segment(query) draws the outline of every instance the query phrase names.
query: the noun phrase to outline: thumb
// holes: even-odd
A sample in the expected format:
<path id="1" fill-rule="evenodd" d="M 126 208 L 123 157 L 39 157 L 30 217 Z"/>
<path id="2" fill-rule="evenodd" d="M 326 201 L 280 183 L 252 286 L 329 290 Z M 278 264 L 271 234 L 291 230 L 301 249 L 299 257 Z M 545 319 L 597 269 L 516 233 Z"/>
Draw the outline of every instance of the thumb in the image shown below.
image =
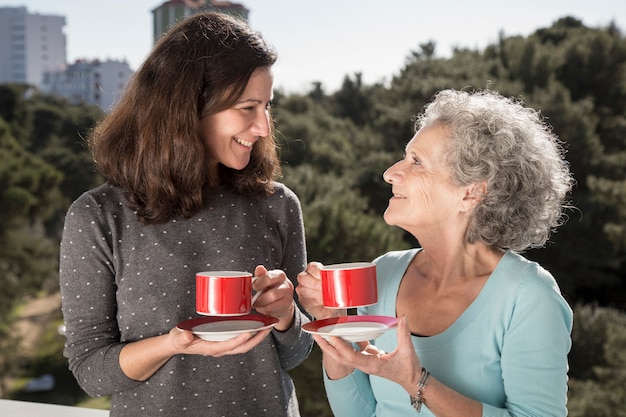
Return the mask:
<path id="1" fill-rule="evenodd" d="M 181 347 L 186 347 L 190 345 L 193 341 L 194 340 L 194 336 L 192 332 L 187 330 L 183 331 L 178 331 L 180 332 L 176 335 L 177 337 L 177 345 Z"/>
<path id="2" fill-rule="evenodd" d="M 258 265 L 257 267 L 256 265 L 254 272 L 254 276 L 257 277 L 261 276 L 267 273 L 269 271 L 262 265 Z"/>
<path id="3" fill-rule="evenodd" d="M 398 336 L 398 348 L 407 346 L 412 346 L 411 334 L 408 322 L 407 316 L 405 314 L 398 322 L 398 326 L 397 330 Z"/>

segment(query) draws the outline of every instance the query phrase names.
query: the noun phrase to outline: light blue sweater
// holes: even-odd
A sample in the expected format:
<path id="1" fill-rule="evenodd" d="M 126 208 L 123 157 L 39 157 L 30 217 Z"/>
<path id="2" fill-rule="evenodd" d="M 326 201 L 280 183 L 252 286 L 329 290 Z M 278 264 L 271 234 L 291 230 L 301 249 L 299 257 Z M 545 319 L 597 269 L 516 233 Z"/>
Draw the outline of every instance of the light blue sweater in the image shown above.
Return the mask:
<path id="1" fill-rule="evenodd" d="M 568 353 L 571 346 L 572 310 L 562 296 L 553 276 L 540 266 L 509 250 L 503 257 L 478 296 L 462 315 L 445 332 L 429 337 L 412 337 L 413 343 L 423 366 L 436 378 L 444 384 L 472 399 L 483 402 L 483 417 L 520 416 L 566 416 Z M 339 380 L 328 380 L 325 374 L 325 387 L 332 410 L 337 417 L 358 416 L 404 416 L 419 415 L 411 408 L 409 395 L 399 384 L 355 370 L 351 375 Z M 407 267 L 419 249 L 388 253 L 376 259 L 379 299 L 376 305 L 359 310 L 359 315 L 375 315 L 396 316 L 396 298 L 400 283 Z M 397 347 L 397 332 L 391 329 L 372 343 L 388 353 Z M 433 416 L 428 407 L 423 406 L 420 416 Z"/>

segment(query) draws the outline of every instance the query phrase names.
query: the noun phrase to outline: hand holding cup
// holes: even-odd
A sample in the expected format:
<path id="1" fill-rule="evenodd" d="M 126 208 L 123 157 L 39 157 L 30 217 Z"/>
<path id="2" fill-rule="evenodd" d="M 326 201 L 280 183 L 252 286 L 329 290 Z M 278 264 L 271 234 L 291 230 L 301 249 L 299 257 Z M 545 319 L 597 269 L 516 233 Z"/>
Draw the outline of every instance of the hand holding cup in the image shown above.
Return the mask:
<path id="1" fill-rule="evenodd" d="M 306 270 L 298 275 L 299 284 L 296 289 L 300 302 L 306 310 L 318 320 L 345 315 L 346 309 L 375 304 L 377 300 L 376 264 L 366 262 L 335 264 L 326 266 L 318 262 L 310 262 L 307 266 Z"/>

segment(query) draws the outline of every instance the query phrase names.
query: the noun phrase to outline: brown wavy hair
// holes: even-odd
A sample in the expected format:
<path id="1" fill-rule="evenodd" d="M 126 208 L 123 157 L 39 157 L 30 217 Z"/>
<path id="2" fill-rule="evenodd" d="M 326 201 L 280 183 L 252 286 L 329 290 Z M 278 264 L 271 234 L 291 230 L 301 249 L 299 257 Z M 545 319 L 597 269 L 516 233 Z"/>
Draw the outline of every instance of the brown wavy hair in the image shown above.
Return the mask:
<path id="1" fill-rule="evenodd" d="M 241 194 L 256 196 L 270 195 L 273 191 L 273 180 L 281 175 L 272 120 L 269 135 L 259 140 L 253 147 L 250 162 L 245 169 L 238 171 L 219 164 L 217 178 L 212 178 L 209 172 L 209 156 L 201 137 L 200 122 L 201 117 L 219 112 L 232 106 L 242 94 L 252 73 L 259 68 L 272 66 L 278 57 L 257 32 L 253 32 L 244 20 L 218 13 L 201 13 L 182 20 L 161 38 L 129 83 L 124 93 L 109 115 L 97 126 L 87 141 L 98 169 L 110 184 L 123 189 L 132 209 L 136 211 L 139 221 L 145 224 L 164 223 L 178 216 L 186 218 L 199 211 L 203 206 L 206 195 L 217 186 L 226 186 Z"/>

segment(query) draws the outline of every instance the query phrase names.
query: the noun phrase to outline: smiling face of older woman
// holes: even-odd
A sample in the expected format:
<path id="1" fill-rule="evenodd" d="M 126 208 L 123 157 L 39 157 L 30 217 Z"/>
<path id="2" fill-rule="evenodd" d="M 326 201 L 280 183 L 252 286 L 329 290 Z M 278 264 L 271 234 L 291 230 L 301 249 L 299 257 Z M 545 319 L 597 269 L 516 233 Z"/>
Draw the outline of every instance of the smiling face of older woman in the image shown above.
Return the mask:
<path id="1" fill-rule="evenodd" d="M 449 140 L 449 129 L 440 123 L 434 123 L 419 130 L 406 146 L 405 157 L 385 171 L 383 175 L 386 182 L 392 185 L 392 191 L 393 195 L 384 214 L 385 221 L 390 225 L 398 226 L 413 234 L 418 230 L 440 230 L 456 224 L 455 219 L 461 221 L 466 224 L 468 205 L 467 197 L 470 186 L 458 186 L 453 184 L 449 169 L 444 163 L 444 154 L 445 146 Z"/>

